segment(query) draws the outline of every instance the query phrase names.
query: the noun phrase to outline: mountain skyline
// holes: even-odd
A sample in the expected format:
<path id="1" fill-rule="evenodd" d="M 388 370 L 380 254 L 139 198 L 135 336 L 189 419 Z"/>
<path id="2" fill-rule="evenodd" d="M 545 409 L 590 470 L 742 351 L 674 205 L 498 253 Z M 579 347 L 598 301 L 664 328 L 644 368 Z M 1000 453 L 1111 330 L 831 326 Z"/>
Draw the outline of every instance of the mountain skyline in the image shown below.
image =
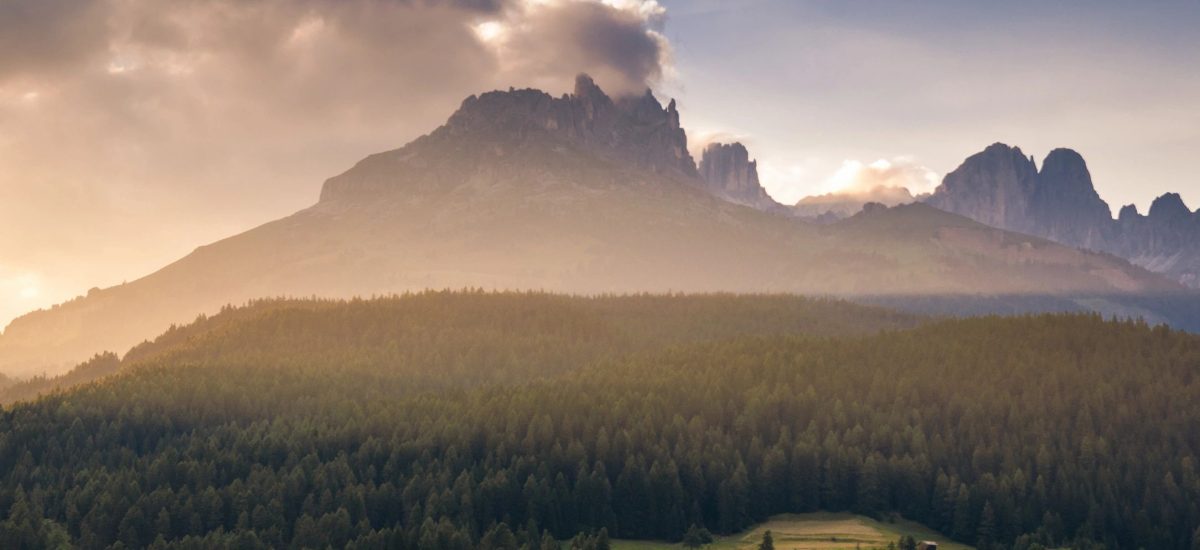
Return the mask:
<path id="1" fill-rule="evenodd" d="M 1200 92 L 1192 62 L 1200 11 L 1193 2 L 1161 2 L 1152 10 L 1117 2 L 1010 3 L 966 8 L 938 0 L 900 7 L 873 1 L 854 9 L 823 2 L 758 1 L 741 3 L 610 0 L 509 0 L 420 2 L 203 2 L 168 11 L 149 1 L 40 2 L 2 13 L 0 37 L 9 54 L 0 59 L 0 215 L 0 325 L 17 314 L 138 277 L 206 243 L 305 207 L 318 193 L 322 178 L 362 156 L 415 138 L 468 95 L 482 90 L 533 87 L 557 94 L 569 91 L 576 72 L 589 72 L 607 89 L 639 94 L 648 86 L 686 108 L 697 160 L 708 141 L 743 142 L 754 154 L 765 190 L 783 203 L 832 191 L 844 166 L 869 167 L 880 159 L 911 168 L 912 177 L 946 173 L 977 146 L 996 141 L 1019 144 L 1040 156 L 1057 146 L 1072 146 L 1088 157 L 1101 195 L 1115 204 L 1136 203 L 1144 213 L 1155 196 L 1176 191 L 1190 205 L 1198 201 L 1188 161 L 1198 145 L 1193 100 Z"/>
<path id="2" fill-rule="evenodd" d="M 1164 311 L 1128 303 L 1122 296 L 1171 294 L 1184 287 L 1113 256 L 1092 253 L 991 227 L 921 204 L 871 208 L 833 224 L 816 226 L 771 205 L 743 205 L 730 199 L 728 190 L 759 192 L 752 163 L 741 146 L 711 147 L 697 169 L 675 102 L 663 106 L 652 93 L 611 98 L 587 75 L 578 75 L 573 93 L 558 97 L 533 89 L 488 92 L 467 97 L 442 125 L 398 149 L 372 154 L 325 182 L 317 203 L 285 217 L 196 248 L 192 253 L 127 284 L 96 289 L 77 299 L 17 318 L 0 337 L 0 372 L 17 376 L 60 373 L 96 353 L 125 350 L 153 334 L 230 305 L 273 296 L 366 297 L 441 288 L 530 289 L 577 294 L 660 292 L 792 293 L 827 296 L 1048 295 L 1063 300 L 1063 307 L 1187 323 Z"/>
<path id="3" fill-rule="evenodd" d="M 1154 272 L 1162 273 L 1188 287 L 1200 288 L 1200 211 L 1189 208 L 1178 193 L 1167 192 L 1154 199 L 1145 215 L 1133 204 L 1121 206 L 1115 218 L 1113 207 L 1098 194 L 1084 157 L 1073 149 L 1057 147 L 1046 156 L 1040 169 L 1033 155 L 1026 156 L 1019 147 L 996 143 L 969 157 L 943 179 L 932 192 L 914 195 L 894 174 L 896 168 L 883 161 L 867 167 L 882 177 L 858 177 L 851 179 L 843 190 L 804 198 L 784 211 L 816 223 L 829 223 L 849 217 L 872 205 L 888 207 L 920 202 L 950 213 L 960 214 L 985 225 L 1044 238 L 1072 247 L 1113 254 Z M 742 143 L 720 147 L 739 152 L 734 194 L 721 185 L 724 178 L 703 171 L 718 196 L 766 211 L 777 211 L 782 206 L 770 199 L 748 200 L 766 192 L 757 184 L 756 162 L 750 160 Z M 754 192 L 744 189 L 750 181 Z"/>
<path id="4" fill-rule="evenodd" d="M 1097 193 L 1084 158 L 1074 150 L 1062 148 L 1053 150 L 1046 156 L 1040 170 L 1032 156 L 1026 157 L 1020 148 L 997 143 L 966 159 L 924 202 L 946 211 L 958 213 L 991 226 L 1044 237 L 1069 246 L 1115 254 L 1153 271 L 1163 273 L 1194 289 L 1200 285 L 1200 212 L 1189 209 L 1178 193 L 1166 193 L 1156 198 L 1144 216 L 1133 204 L 1122 206 L 1118 217 L 1114 218 L 1109 204 Z"/>
<path id="5" fill-rule="evenodd" d="M 908 187 L 895 183 L 905 181 L 908 175 L 894 176 L 890 173 L 909 169 L 905 166 L 893 166 L 883 159 L 870 166 L 856 166 L 842 174 L 845 188 L 820 195 L 805 196 L 794 205 L 784 205 L 774 198 L 760 181 L 754 156 L 741 142 L 723 143 L 712 141 L 702 144 L 703 149 L 691 168 L 700 170 L 699 175 L 706 179 L 717 172 L 704 166 L 709 156 L 723 156 L 722 167 L 715 170 L 741 171 L 737 174 L 723 173 L 713 177 L 733 178 L 729 184 L 743 187 L 740 192 L 731 193 L 716 188 L 713 192 L 722 199 L 770 212 L 817 219 L 828 211 L 833 217 L 825 220 L 845 218 L 855 214 L 867 202 L 878 202 L 890 207 L 919 201 L 931 203 L 943 210 L 958 213 L 990 226 L 1049 238 L 1054 241 L 1095 250 L 1112 251 L 1154 271 L 1170 270 L 1171 266 L 1153 258 L 1139 258 L 1135 247 L 1131 253 L 1129 244 L 1119 251 L 1116 246 L 1102 246 L 1084 239 L 1064 238 L 1031 226 L 1031 221 L 1011 223 L 991 218 L 987 213 L 948 207 L 930 193 L 915 195 Z M 1178 192 L 1167 191 L 1155 198 L 1144 215 L 1136 204 L 1123 205 L 1117 212 L 1098 196 L 1089 177 L 1087 187 L 1093 197 L 1093 209 L 1100 208 L 1096 203 L 1102 204 L 1108 221 L 1123 222 L 1127 226 L 1137 224 L 1137 219 L 1147 219 L 1151 211 L 1157 211 L 1160 217 L 1168 210 L 1180 210 L 1187 216 L 1200 213 L 1189 208 Z M 0 318 L 0 325 L 7 325 L 10 320 L 35 310 L 16 309 L 6 313 L 11 319 Z M 1073 150 L 1059 147 L 1053 150 L 1047 158 L 1064 155 L 1082 158 Z M 1184 282 L 1193 287 L 1199 279 L 1189 271 Z M 689 157 L 695 146 L 688 147 L 685 140 L 680 152 Z M 636 101 L 637 94 L 631 94 L 621 101 Z M 1037 172 L 1032 154 L 1028 162 Z M 653 99 L 650 89 L 641 95 Z M 671 100 L 669 110 L 674 113 L 675 101 Z M 321 197 L 328 191 L 328 183 L 322 188 Z M 941 190 L 944 184 L 943 179 L 934 190 Z M 1003 145 L 997 142 L 987 150 Z M 676 112 L 674 125 L 680 124 Z M 1044 213 L 1043 216 L 1052 217 L 1054 213 Z M 1013 148 L 1020 157 L 1020 148 Z"/>

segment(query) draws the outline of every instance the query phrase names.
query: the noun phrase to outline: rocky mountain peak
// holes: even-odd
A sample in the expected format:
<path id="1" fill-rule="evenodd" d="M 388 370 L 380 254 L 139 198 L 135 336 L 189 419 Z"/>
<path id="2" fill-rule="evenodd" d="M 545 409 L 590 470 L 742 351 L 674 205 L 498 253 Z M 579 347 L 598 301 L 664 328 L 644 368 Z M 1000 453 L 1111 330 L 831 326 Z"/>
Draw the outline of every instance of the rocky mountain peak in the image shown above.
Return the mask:
<path id="1" fill-rule="evenodd" d="M 750 159 L 749 153 L 745 146 L 738 141 L 730 144 L 718 143 L 711 143 L 704 149 L 699 167 L 700 176 L 714 194 L 731 201 L 761 209 L 769 210 L 781 208 L 766 192 L 760 184 L 756 161 Z"/>
<path id="2" fill-rule="evenodd" d="M 443 126 L 400 149 L 370 157 L 350 172 L 327 181 L 322 191 L 322 201 L 337 200 L 374 199 L 381 193 L 403 189 L 403 183 L 374 181 L 360 185 L 350 173 L 369 171 L 372 164 L 382 164 L 389 174 L 396 174 L 395 161 L 401 161 L 423 170 L 439 163 L 452 163 L 460 167 L 471 164 L 470 159 L 483 155 L 510 158 L 513 151 L 550 151 L 563 146 L 570 146 L 601 158 L 657 173 L 692 179 L 698 176 L 696 165 L 688 151 L 686 133 L 681 127 L 674 100 L 665 109 L 649 89 L 642 95 L 612 99 L 587 74 L 577 76 L 573 92 L 556 98 L 537 89 L 513 89 L 489 92 L 466 98 Z"/>
<path id="3" fill-rule="evenodd" d="M 1090 181 L 1090 176 L 1084 158 L 1078 152 L 1068 148 L 1056 148 L 1049 153 L 1044 160 L 1040 173 L 1045 174 L 1060 174 L 1072 176 L 1071 182 L 1076 183 L 1083 179 Z"/>
<path id="4" fill-rule="evenodd" d="M 1038 174 L 1034 161 L 1023 153 L 1020 148 L 1001 143 L 996 143 L 969 157 L 957 168 L 945 176 L 942 183 L 927 202 L 934 207 L 947 211 L 962 214 L 988 225 L 1020 231 L 1026 229 L 1031 194 L 1037 183 Z"/>
<path id="5" fill-rule="evenodd" d="M 743 144 L 736 142 L 731 144 L 712 143 L 705 147 L 701 159 L 699 170 L 702 177 L 708 182 L 719 187 L 723 190 L 733 193 L 742 193 L 756 189 L 760 187 L 756 161 L 750 159 L 748 151 Z"/>
<path id="6" fill-rule="evenodd" d="M 1051 151 L 1044 160 L 1039 175 L 1038 192 L 1043 194 L 1046 198 L 1064 201 L 1060 206 L 1085 205 L 1094 210 L 1104 209 L 1107 218 L 1111 219 L 1111 212 L 1095 190 L 1089 170 L 1083 157 L 1076 151 L 1064 148 L 1059 148 Z"/>
<path id="7" fill-rule="evenodd" d="M 984 163 L 994 165 L 1008 164 L 1023 169 L 1032 169 L 1035 173 L 1037 169 L 1033 155 L 1026 156 L 1020 147 L 1010 145 L 1000 142 L 996 142 L 986 147 L 983 151 L 968 158 L 964 163 Z"/>
<path id="8" fill-rule="evenodd" d="M 1192 213 L 1178 193 L 1165 193 L 1157 198 L 1153 201 L 1149 210 L 1148 215 L 1150 219 L 1167 221 L 1188 218 Z"/>
<path id="9" fill-rule="evenodd" d="M 1044 160 L 1038 179 L 1038 185 L 1031 200 L 1032 214 L 1040 230 L 1040 234 L 1054 240 L 1092 249 L 1102 248 L 1106 230 L 1112 221 L 1111 209 L 1095 190 L 1090 173 L 1082 156 L 1075 150 L 1060 148 L 1050 152 Z"/>
<path id="10" fill-rule="evenodd" d="M 1200 227 L 1200 215 L 1190 211 L 1177 193 L 1167 193 L 1155 200 L 1146 216 L 1141 215 L 1133 204 L 1122 207 L 1115 222 L 1110 207 L 1097 193 L 1085 161 L 1077 151 L 1063 148 L 1050 151 L 1038 172 L 1032 158 L 1026 160 L 1018 149 L 997 143 L 970 157 L 955 171 L 947 175 L 943 183 L 927 201 L 932 206 L 968 217 L 994 227 L 1040 236 L 1066 245 L 1115 254 L 1153 271 L 1163 273 L 1188 286 L 1200 287 Z"/>

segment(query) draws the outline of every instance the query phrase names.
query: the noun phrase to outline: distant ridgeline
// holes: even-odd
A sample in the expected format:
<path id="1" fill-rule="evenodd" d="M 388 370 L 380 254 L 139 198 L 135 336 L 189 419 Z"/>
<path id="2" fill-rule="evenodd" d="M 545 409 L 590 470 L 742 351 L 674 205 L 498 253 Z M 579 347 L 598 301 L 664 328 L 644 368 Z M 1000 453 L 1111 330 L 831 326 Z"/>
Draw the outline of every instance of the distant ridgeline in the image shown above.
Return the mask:
<path id="1" fill-rule="evenodd" d="M 1192 548 L 1200 535 L 1200 440 L 1192 436 L 1200 421 L 1200 337 L 1142 323 L 1105 321 L 1095 314 L 926 321 L 872 307 L 783 296 L 649 296 L 577 298 L 545 294 L 431 293 L 383 300 L 261 302 L 178 327 L 128 355 L 116 374 L 0 412 L 0 538 L 6 547 L 351 548 L 556 548 L 557 541 L 603 530 L 615 538 L 679 540 L 692 524 L 728 534 L 780 512 L 847 511 L 876 516 L 897 513 L 981 548 Z"/>
<path id="2" fill-rule="evenodd" d="M 1175 329 L 1200 334 L 1200 293 L 1190 292 L 1167 293 L 1078 295 L 1024 294 L 980 295 L 884 295 L 849 297 L 855 302 L 880 306 L 913 314 L 938 317 L 965 317 L 995 315 L 1022 315 L 1052 313 L 1096 313 L 1106 318 L 1140 320 L 1153 325 L 1168 325 Z"/>

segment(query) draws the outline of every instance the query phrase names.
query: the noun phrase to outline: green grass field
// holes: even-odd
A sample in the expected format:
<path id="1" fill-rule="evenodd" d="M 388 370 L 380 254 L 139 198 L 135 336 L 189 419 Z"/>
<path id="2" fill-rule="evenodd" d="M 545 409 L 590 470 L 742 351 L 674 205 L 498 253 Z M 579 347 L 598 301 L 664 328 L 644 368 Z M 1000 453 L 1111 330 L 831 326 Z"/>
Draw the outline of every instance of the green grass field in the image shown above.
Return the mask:
<path id="1" fill-rule="evenodd" d="M 903 535 L 910 535 L 919 541 L 924 540 L 939 542 L 939 550 L 974 550 L 969 546 L 952 542 L 945 536 L 920 524 L 899 519 L 893 524 L 851 514 L 815 513 L 780 515 L 741 533 L 719 538 L 712 544 L 704 547 L 713 550 L 740 550 L 757 548 L 765 530 L 772 530 L 776 550 L 846 550 L 883 548 Z M 653 550 L 682 548 L 681 544 L 650 541 L 614 540 L 613 545 L 614 550 Z"/>

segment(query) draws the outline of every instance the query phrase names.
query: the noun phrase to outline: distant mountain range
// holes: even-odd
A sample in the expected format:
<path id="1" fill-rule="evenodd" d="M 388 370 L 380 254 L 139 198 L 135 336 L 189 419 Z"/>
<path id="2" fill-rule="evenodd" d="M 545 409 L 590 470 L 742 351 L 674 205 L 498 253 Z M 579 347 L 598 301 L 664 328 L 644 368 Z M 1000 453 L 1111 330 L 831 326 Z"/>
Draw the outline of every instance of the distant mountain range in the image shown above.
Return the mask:
<path id="1" fill-rule="evenodd" d="M 1111 255 L 1082 251 L 1035 237 L 998 229 L 920 203 L 888 208 L 876 204 L 834 224 L 805 223 L 766 196 L 744 146 L 709 146 L 698 167 L 690 154 L 674 101 L 665 107 L 652 95 L 611 99 L 586 76 L 579 77 L 573 93 L 555 97 L 537 90 L 511 90 L 468 97 L 444 125 L 397 150 L 372 155 L 325 183 L 317 205 L 199 249 L 151 275 L 15 319 L 0 337 L 0 372 L 17 375 L 62 371 L 101 350 L 121 351 L 168 328 L 233 303 L 274 296 L 366 296 L 432 288 L 535 289 L 574 293 L 687 291 L 782 292 L 841 296 L 979 294 L 1121 295 L 1180 291 L 1180 285 Z"/>
<path id="2" fill-rule="evenodd" d="M 891 206 L 921 201 L 944 211 L 959 214 L 992 227 L 1041 237 L 1073 247 L 1116 255 L 1153 272 L 1160 273 L 1190 288 L 1200 288 L 1200 211 L 1189 210 L 1178 193 L 1166 193 L 1154 200 L 1147 215 L 1140 214 L 1134 205 L 1124 206 L 1115 220 L 1109 205 L 1097 194 L 1083 156 L 1070 149 L 1061 148 L 1050 152 L 1038 170 L 1034 157 L 1027 157 L 1019 148 L 997 143 L 969 157 L 956 169 L 948 174 L 934 193 L 914 197 L 905 187 L 882 187 L 860 192 L 837 192 L 804 198 L 791 208 L 800 217 L 826 223 L 850 217 L 871 202 Z"/>
<path id="3" fill-rule="evenodd" d="M 1149 270 L 1164 274 L 1188 287 L 1200 288 L 1200 213 L 1189 210 L 1178 194 L 1168 193 L 1156 198 L 1147 215 L 1139 214 L 1134 205 L 1123 206 L 1117 219 L 1113 218 L 1109 206 L 1097 193 L 1082 155 L 1070 149 L 1057 149 L 1049 153 L 1038 170 L 1033 158 L 1025 156 L 1019 148 L 997 143 L 970 157 L 946 177 L 926 203 L 945 211 L 956 213 L 994 227 L 1043 237 L 1066 245 L 1117 255 Z"/>

